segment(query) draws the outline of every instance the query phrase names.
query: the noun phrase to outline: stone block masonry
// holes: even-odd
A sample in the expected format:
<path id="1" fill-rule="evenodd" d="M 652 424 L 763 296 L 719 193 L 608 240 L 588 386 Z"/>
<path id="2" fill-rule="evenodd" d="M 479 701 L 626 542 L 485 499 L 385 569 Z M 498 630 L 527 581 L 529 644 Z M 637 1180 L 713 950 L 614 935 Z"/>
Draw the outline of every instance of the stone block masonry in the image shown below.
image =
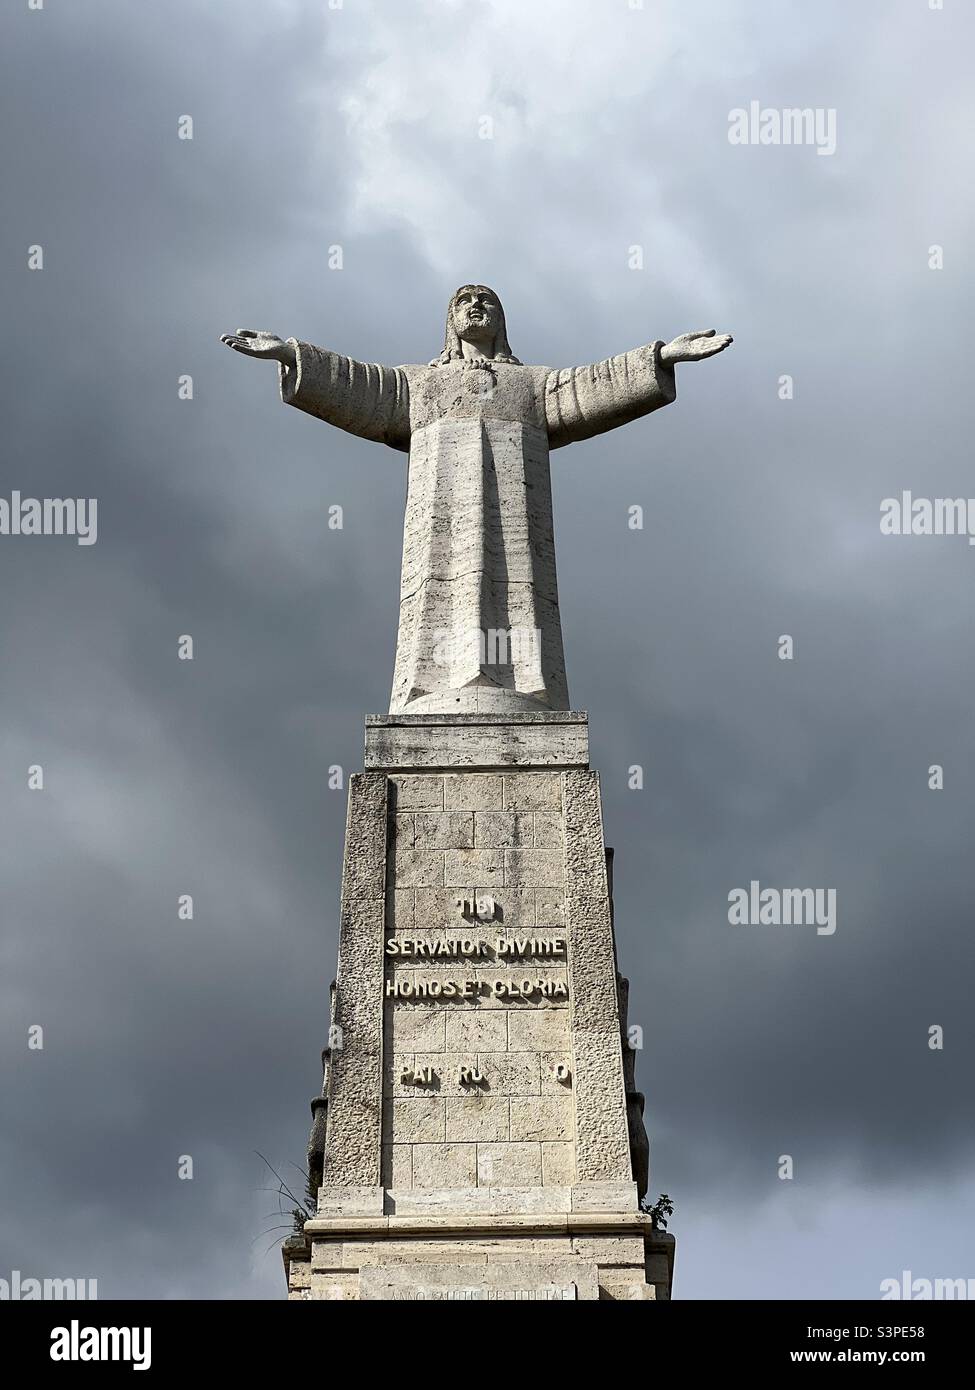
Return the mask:
<path id="1" fill-rule="evenodd" d="M 651 1298 L 670 1294 L 659 1249 L 650 1266 L 650 1220 L 639 1211 L 628 1124 L 616 961 L 597 775 L 587 767 L 585 716 L 571 715 L 549 724 L 533 715 L 508 717 L 531 730 L 537 744 L 515 768 L 498 759 L 498 746 L 512 741 L 498 718 L 453 715 L 444 747 L 466 749 L 462 765 L 433 767 L 426 755 L 446 726 L 442 720 L 378 721 L 388 754 L 391 729 L 409 732 L 408 768 L 375 766 L 351 780 L 330 1065 L 324 1168 L 318 1215 L 306 1225 L 306 1240 L 288 1246 L 292 1298 L 403 1298 L 403 1289 L 424 1288 L 428 1297 L 526 1298 Z"/>

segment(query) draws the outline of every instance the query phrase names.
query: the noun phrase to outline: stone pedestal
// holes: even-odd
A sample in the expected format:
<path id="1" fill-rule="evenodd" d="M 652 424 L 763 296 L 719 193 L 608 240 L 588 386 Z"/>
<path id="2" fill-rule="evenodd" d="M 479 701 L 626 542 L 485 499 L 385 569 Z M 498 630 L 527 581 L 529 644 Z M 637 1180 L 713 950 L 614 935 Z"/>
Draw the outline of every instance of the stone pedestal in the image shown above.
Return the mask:
<path id="1" fill-rule="evenodd" d="M 645 1185 L 645 1138 L 625 1040 L 625 982 L 618 976 L 597 775 L 588 767 L 588 729 L 584 713 L 389 715 L 367 720 L 365 772 L 351 779 L 342 894 L 339 963 L 331 1017 L 323 1171 L 317 1214 L 284 1250 L 291 1297 L 331 1299 L 648 1299 L 670 1296 L 673 1238 L 653 1231 L 637 1194 Z"/>

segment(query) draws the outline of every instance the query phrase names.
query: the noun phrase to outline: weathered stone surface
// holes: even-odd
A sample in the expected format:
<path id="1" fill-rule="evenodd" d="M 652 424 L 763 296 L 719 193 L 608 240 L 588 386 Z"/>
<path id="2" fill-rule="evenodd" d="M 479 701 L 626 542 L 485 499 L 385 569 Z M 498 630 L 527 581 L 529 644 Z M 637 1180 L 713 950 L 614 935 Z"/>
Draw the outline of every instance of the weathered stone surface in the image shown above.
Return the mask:
<path id="1" fill-rule="evenodd" d="M 560 812 L 536 812 L 533 817 L 534 823 L 535 847 L 539 849 L 546 849 L 563 850 L 563 839 L 562 816 Z"/>
<path id="2" fill-rule="evenodd" d="M 553 850 L 519 849 L 505 849 L 504 854 L 505 883 L 527 887 L 561 887 L 563 883 L 563 858 L 561 852 Z"/>
<path id="3" fill-rule="evenodd" d="M 416 1278 L 422 1277 L 423 1269 L 445 1260 L 453 1262 L 467 1261 L 487 1265 L 487 1254 L 475 1241 L 437 1238 L 428 1240 L 413 1239 L 408 1241 L 385 1240 L 381 1243 L 363 1242 L 357 1244 L 350 1242 L 345 1249 L 345 1258 L 348 1269 L 358 1269 L 360 1273 L 388 1262 L 421 1266 L 414 1271 Z"/>
<path id="4" fill-rule="evenodd" d="M 654 1249 L 660 1233 L 653 1232 L 649 1215 L 639 1212 L 613 1214 L 576 1212 L 561 1208 L 557 1214 L 517 1214 L 501 1216 L 487 1225 L 479 1214 L 447 1213 L 418 1217 L 389 1214 L 379 1217 L 342 1218 L 336 1217 L 314 1217 L 305 1224 L 305 1237 L 314 1240 L 404 1240 L 416 1238 L 435 1239 L 449 1233 L 451 1238 L 505 1240 L 530 1236 L 533 1240 L 552 1236 L 591 1237 L 606 1235 L 637 1236 Z"/>
<path id="5" fill-rule="evenodd" d="M 350 902 L 362 899 L 383 899 L 385 892 L 387 836 L 387 778 L 381 773 L 354 774 L 350 779 L 342 892 L 343 901 Z"/>
<path id="6" fill-rule="evenodd" d="M 476 812 L 474 819 L 474 845 L 479 848 L 534 847 L 535 839 L 534 816 L 527 812 Z"/>
<path id="7" fill-rule="evenodd" d="M 599 1295 L 596 1267 L 591 1262 L 556 1259 L 533 1262 L 530 1266 L 523 1262 L 430 1263 L 418 1274 L 407 1264 L 368 1265 L 360 1273 L 360 1299 L 396 1300 L 529 1301 L 597 1300 Z"/>
<path id="8" fill-rule="evenodd" d="M 395 859 L 401 855 L 403 851 L 412 849 L 416 847 L 415 825 L 416 821 L 415 813 L 400 812 L 391 818 L 390 830 L 391 846 L 392 852 Z"/>
<path id="9" fill-rule="evenodd" d="M 496 1053 L 486 1052 L 477 1054 L 477 1064 L 485 1078 L 489 1096 L 495 1090 L 508 1097 L 536 1096 L 540 1094 L 540 1072 L 538 1055 L 530 1052 L 508 1052 Z"/>
<path id="10" fill-rule="evenodd" d="M 320 1274 L 313 1273 L 311 1282 L 310 1295 L 313 1300 L 330 1301 L 351 1301 L 359 1298 L 359 1280 L 357 1275 Z"/>
<path id="11" fill-rule="evenodd" d="M 478 1143 L 477 1148 L 477 1184 L 491 1187 L 542 1186 L 541 1146 L 539 1142 L 500 1143 Z"/>
<path id="12" fill-rule="evenodd" d="M 673 1280 L 676 1242 L 672 1232 L 654 1231 L 645 1238 L 645 1270 L 648 1283 L 654 1286 L 657 1300 L 670 1300 Z"/>
<path id="13" fill-rule="evenodd" d="M 563 1142 L 543 1141 L 541 1147 L 543 1182 L 546 1188 L 555 1187 L 566 1191 L 571 1205 L 571 1187 L 575 1179 L 575 1167 L 574 1146 L 572 1142 Z"/>
<path id="14" fill-rule="evenodd" d="M 508 1045 L 511 1051 L 553 1052 L 567 1048 L 570 1042 L 569 1015 L 571 1010 L 565 1008 L 515 1010 L 508 1013 Z"/>
<path id="15" fill-rule="evenodd" d="M 539 1053 L 540 1093 L 544 1095 L 565 1095 L 571 1093 L 573 1074 L 571 1050 L 567 1049 L 563 1051 L 543 1052 Z"/>
<path id="16" fill-rule="evenodd" d="M 573 1021 L 576 1028 L 592 1031 L 614 1032 L 619 1042 L 620 1034 L 616 987 L 616 964 L 611 922 L 608 907 L 595 896 L 581 896 L 568 892 L 566 896 L 566 925 L 570 974 L 573 987 Z"/>
<path id="17" fill-rule="evenodd" d="M 449 850 L 445 852 L 445 863 L 441 880 L 448 887 L 453 886 L 470 889 L 474 886 L 496 888 L 503 885 L 505 868 L 504 851 L 499 849 L 471 849 L 467 850 Z"/>
<path id="18" fill-rule="evenodd" d="M 384 1190 L 383 1186 L 367 1187 L 332 1187 L 322 1187 L 319 1192 L 317 1210 L 320 1215 L 366 1216 L 382 1214 L 384 1209 Z"/>
<path id="19" fill-rule="evenodd" d="M 445 1101 L 433 1094 L 407 1098 L 392 1098 L 385 1103 L 384 1118 L 384 1137 L 394 1145 L 442 1142 L 445 1138 Z"/>
<path id="20" fill-rule="evenodd" d="M 398 1215 L 414 1215 L 476 1213 L 485 1217 L 494 1214 L 492 1191 L 487 1188 L 472 1187 L 435 1189 L 416 1189 L 408 1187 L 387 1192 L 386 1197 L 387 1210 Z"/>
<path id="21" fill-rule="evenodd" d="M 444 779 L 435 775 L 393 775 L 389 778 L 393 785 L 392 800 L 397 810 L 426 809 L 442 810 L 444 806 Z"/>
<path id="22" fill-rule="evenodd" d="M 607 1277 L 601 1273 L 599 1282 L 600 1298 L 618 1301 L 655 1301 L 656 1295 L 654 1287 L 639 1281 L 639 1275 L 635 1274 L 636 1282 L 615 1280 Z"/>
<path id="23" fill-rule="evenodd" d="M 632 1175 L 619 1023 L 616 966 L 597 775 L 590 772 L 563 773 L 565 838 L 566 929 L 568 942 L 577 1143 L 576 1165 L 579 1182 L 629 1181 Z"/>
<path id="24" fill-rule="evenodd" d="M 509 1110 L 512 1103 L 506 1096 L 491 1096 L 481 1094 L 460 1098 L 447 1099 L 446 1137 L 448 1141 L 507 1141 L 510 1136 Z"/>
<path id="25" fill-rule="evenodd" d="M 446 1039 L 448 1051 L 477 1053 L 506 1051 L 508 1047 L 508 1015 L 506 1011 L 498 1011 L 466 1009 L 446 1015 Z"/>
<path id="26" fill-rule="evenodd" d="M 455 887 L 420 887 L 415 890 L 415 924 L 417 928 L 434 929 L 454 929 L 454 935 L 467 935 L 471 929 L 473 924 L 463 915 L 457 905 L 458 901 L 463 895 L 461 890 Z"/>
<path id="27" fill-rule="evenodd" d="M 412 1184 L 412 1155 L 413 1149 L 411 1144 L 403 1143 L 399 1144 L 383 1144 L 383 1181 L 386 1188 L 410 1188 Z"/>
<path id="28" fill-rule="evenodd" d="M 519 772 L 505 774 L 503 780 L 504 810 L 536 811 L 561 810 L 562 802 L 562 791 L 560 775 L 556 773 Z"/>
<path id="29" fill-rule="evenodd" d="M 444 778 L 445 796 L 445 806 L 449 809 L 460 809 L 476 811 L 500 810 L 503 803 L 503 790 L 500 776 L 481 774 L 450 774 Z"/>
<path id="30" fill-rule="evenodd" d="M 618 1035 L 572 1031 L 576 1125 L 577 1175 L 579 1182 L 626 1182 L 632 1178 L 628 1131 L 622 1085 L 622 1069 Z"/>
<path id="31" fill-rule="evenodd" d="M 415 1146 L 413 1156 L 413 1188 L 462 1188 L 475 1185 L 477 1181 L 477 1146 L 473 1143 L 432 1143 Z"/>
<path id="32" fill-rule="evenodd" d="M 369 716 L 366 728 L 365 766 L 369 769 L 429 769 L 434 776 L 436 771 L 494 769 L 501 767 L 540 768 L 587 767 L 589 759 L 588 728 L 585 714 L 550 712 L 542 715 L 513 713 L 502 716 L 459 714 L 446 723 L 433 722 L 437 716 Z M 453 806 L 447 802 L 447 809 L 503 809 L 500 791 L 493 806 Z M 431 807 L 440 807 L 432 791 L 427 791 Z"/>
<path id="33" fill-rule="evenodd" d="M 563 891 L 552 888 L 540 888 L 534 890 L 535 904 L 535 924 L 540 928 L 556 929 L 565 927 L 565 899 Z"/>
<path id="34" fill-rule="evenodd" d="M 471 848 L 474 843 L 474 816 L 472 812 L 447 811 L 441 812 L 419 812 L 415 818 L 415 844 L 418 849 L 456 849 Z"/>
<path id="35" fill-rule="evenodd" d="M 444 885 L 444 853 L 437 850 L 408 848 L 395 856 L 395 884 L 397 888 L 410 887 L 436 887 Z"/>
<path id="36" fill-rule="evenodd" d="M 345 862 L 343 876 L 339 956 L 333 1018 L 336 1042 L 331 1051 L 323 1183 L 328 1187 L 375 1187 L 380 1183 L 381 1147 L 384 940 L 387 827 L 387 779 L 382 774 L 365 774 L 350 778 Z"/>
<path id="37" fill-rule="evenodd" d="M 571 1141 L 574 1136 L 574 1116 L 571 1096 L 541 1096 L 536 1098 L 514 1099 L 510 1102 L 510 1136 L 512 1140 Z"/>
<path id="38" fill-rule="evenodd" d="M 343 1260 L 344 1242 L 339 1239 L 330 1239 L 322 1240 L 316 1239 L 312 1241 L 310 1268 L 313 1273 L 317 1271 L 339 1271 L 343 1269 Z"/>
<path id="39" fill-rule="evenodd" d="M 401 1080 L 402 1074 L 407 1069 L 413 1069 L 414 1052 L 396 1052 L 388 1047 L 385 1056 L 385 1065 L 382 1069 L 382 1097 L 407 1097 L 418 1094 L 414 1084 Z M 430 1052 L 429 1056 L 438 1056 L 437 1052 Z"/>
<path id="40" fill-rule="evenodd" d="M 572 1210 L 586 1212 L 635 1212 L 638 1208 L 638 1199 L 635 1181 L 619 1183 L 577 1183 L 572 1185 L 571 1200 Z"/>
<path id="41" fill-rule="evenodd" d="M 498 924 L 504 928 L 521 930 L 536 926 L 536 890 L 506 884 L 500 898 L 499 905 Z"/>
<path id="42" fill-rule="evenodd" d="M 622 1266 L 642 1271 L 644 1262 L 643 1239 L 638 1235 L 603 1235 L 585 1236 L 577 1235 L 572 1238 L 572 1248 L 579 1257 L 597 1262 L 601 1266 Z"/>
<path id="43" fill-rule="evenodd" d="M 392 906 L 393 914 L 392 925 L 401 932 L 412 932 L 416 926 L 416 920 L 415 915 L 417 890 L 413 888 L 394 889 Z"/>
<path id="44" fill-rule="evenodd" d="M 441 1012 L 417 1009 L 396 1009 L 387 1018 L 392 1051 L 396 1053 L 443 1053 L 446 1049 L 446 1016 Z"/>
<path id="45" fill-rule="evenodd" d="M 441 1214 L 452 1218 L 460 1214 L 477 1214 L 484 1217 L 518 1214 L 556 1216 L 569 1211 L 571 1198 L 569 1187 L 552 1184 L 540 1187 L 522 1187 L 506 1188 L 482 1187 L 438 1189 L 409 1189 L 386 1192 L 386 1210 L 399 1216 Z M 540 1240 L 517 1240 L 504 1236 L 478 1245 L 478 1252 L 509 1257 L 513 1254 L 536 1254 L 544 1250 L 554 1254 L 551 1236 Z M 558 1250 L 570 1254 L 570 1241 L 567 1237 L 558 1243 Z"/>

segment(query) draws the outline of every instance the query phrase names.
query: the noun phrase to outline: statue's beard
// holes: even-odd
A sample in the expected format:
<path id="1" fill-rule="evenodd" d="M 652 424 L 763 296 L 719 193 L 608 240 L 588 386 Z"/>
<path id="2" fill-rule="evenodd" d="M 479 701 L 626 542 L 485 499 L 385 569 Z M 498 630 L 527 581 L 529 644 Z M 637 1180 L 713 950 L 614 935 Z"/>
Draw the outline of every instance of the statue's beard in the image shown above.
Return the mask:
<path id="1" fill-rule="evenodd" d="M 476 361 L 483 358 L 487 361 L 495 360 L 500 356 L 506 361 L 517 363 L 507 343 L 503 313 L 498 306 L 488 306 L 481 317 L 471 315 L 471 310 L 476 306 L 451 303 L 449 307 L 444 351 L 439 358 L 431 362 L 431 366 L 442 365 L 460 356 Z"/>
<path id="2" fill-rule="evenodd" d="M 463 321 L 457 327 L 458 336 L 483 350 L 487 347 L 492 347 L 498 335 L 498 328 L 486 315 L 482 318 L 471 318 L 465 314 Z"/>

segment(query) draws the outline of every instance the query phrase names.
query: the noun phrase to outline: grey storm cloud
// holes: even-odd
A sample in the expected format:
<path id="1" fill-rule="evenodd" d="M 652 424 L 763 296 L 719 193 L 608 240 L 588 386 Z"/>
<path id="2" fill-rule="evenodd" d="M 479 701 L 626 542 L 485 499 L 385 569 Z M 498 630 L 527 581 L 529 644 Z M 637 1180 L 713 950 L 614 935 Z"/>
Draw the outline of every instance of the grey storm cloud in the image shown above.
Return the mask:
<path id="1" fill-rule="evenodd" d="M 642 1047 L 655 1190 L 676 1200 L 677 1296 L 872 1296 L 903 1268 L 965 1277 L 964 1216 L 975 1208 L 971 1006 L 975 551 L 959 538 L 881 536 L 882 498 L 972 494 L 968 365 L 973 193 L 966 162 L 975 15 L 914 0 L 885 3 L 492 3 L 144 0 L 48 0 L 39 12 L 9 5 L 0 21 L 5 204 L 0 253 L 5 310 L 1 495 L 97 497 L 98 545 L 48 537 L 0 537 L 3 649 L 0 796 L 5 923 L 0 944 L 0 1271 L 98 1278 L 101 1297 L 282 1297 L 260 1151 L 298 1182 L 334 967 L 345 792 L 328 789 L 329 767 L 360 767 L 363 715 L 387 708 L 395 639 L 406 459 L 280 407 L 273 369 L 227 353 L 220 332 L 262 327 L 380 362 L 424 361 L 439 349 L 449 293 L 471 279 L 499 290 L 518 357 L 562 367 L 705 326 L 734 332 L 735 347 L 711 364 L 680 368 L 674 408 L 553 457 L 560 591 L 572 706 L 589 710 L 609 843 L 616 845 L 616 934 Z M 728 925 L 728 892 L 750 884 L 836 889 L 838 930 Z M 837 150 L 729 144 L 729 112 L 751 103 L 836 109 Z M 29 765 L 44 766 L 44 792 L 27 791 Z M 181 893 L 194 895 L 194 921 L 176 920 Z M 194 636 L 195 660 L 177 661 L 179 635 Z M 796 1181 L 778 1180 L 779 1155 L 793 1155 Z M 932 763 L 945 765 L 945 790 L 927 790 Z M 44 246 L 44 270 L 27 271 L 29 246 Z M 781 634 L 795 638 L 795 660 L 777 659 Z M 182 1154 L 194 1156 L 193 1181 L 176 1177 Z"/>

